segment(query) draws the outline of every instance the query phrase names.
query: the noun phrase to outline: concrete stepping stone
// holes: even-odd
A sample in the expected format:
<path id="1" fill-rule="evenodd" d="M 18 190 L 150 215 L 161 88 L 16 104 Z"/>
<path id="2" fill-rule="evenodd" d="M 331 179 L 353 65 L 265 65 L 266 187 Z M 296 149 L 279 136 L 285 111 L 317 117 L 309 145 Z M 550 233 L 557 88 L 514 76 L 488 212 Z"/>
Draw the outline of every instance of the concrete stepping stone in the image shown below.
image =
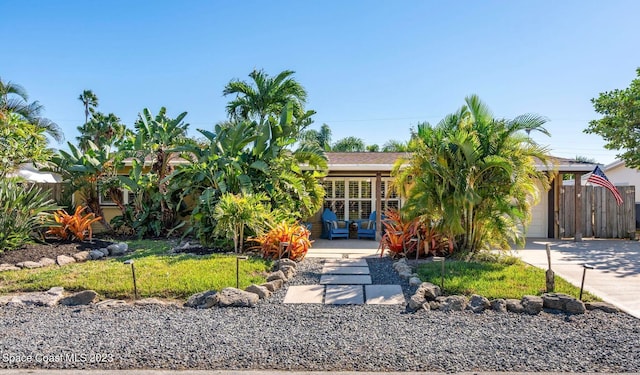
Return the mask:
<path id="1" fill-rule="evenodd" d="M 322 304 L 324 299 L 325 285 L 300 285 L 298 286 L 289 286 L 283 302 L 283 303 L 288 304 L 306 304 L 311 303 Z"/>
<path id="2" fill-rule="evenodd" d="M 365 258 L 359 258 L 357 259 L 334 259 L 326 260 L 325 262 L 325 266 L 334 266 L 355 267 L 368 267 L 368 264 Z"/>
<path id="3" fill-rule="evenodd" d="M 403 293 L 402 289 L 400 285 L 379 285 L 365 285 L 366 304 L 403 304 L 406 302 Z"/>
<path id="4" fill-rule="evenodd" d="M 346 285 L 352 285 L 357 284 L 361 285 L 366 284 L 372 284 L 371 275 L 334 275 L 324 274 L 326 275 L 321 275 L 320 284 Z"/>
<path id="5" fill-rule="evenodd" d="M 360 285 L 329 285 L 326 287 L 325 304 L 338 305 L 344 305 L 348 304 L 353 305 L 357 305 L 364 304 L 364 298 L 363 287 Z"/>
<path id="6" fill-rule="evenodd" d="M 322 270 L 322 274 L 346 275 L 370 275 L 369 267 L 357 267 L 335 266 L 325 265 Z"/>

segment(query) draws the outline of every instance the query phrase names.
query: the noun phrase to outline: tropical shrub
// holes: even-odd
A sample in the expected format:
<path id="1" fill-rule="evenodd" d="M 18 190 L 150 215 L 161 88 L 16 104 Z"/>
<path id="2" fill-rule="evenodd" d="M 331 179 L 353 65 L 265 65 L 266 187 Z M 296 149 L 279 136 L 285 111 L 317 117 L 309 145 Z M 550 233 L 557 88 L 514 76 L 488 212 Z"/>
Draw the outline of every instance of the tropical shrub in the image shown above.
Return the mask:
<path id="1" fill-rule="evenodd" d="M 40 228 L 44 228 L 51 224 L 51 212 L 59 208 L 42 189 L 33 185 L 19 183 L 17 179 L 0 179 L 0 252 L 17 249 L 21 247 L 35 236 Z"/>
<path id="2" fill-rule="evenodd" d="M 285 255 L 290 259 L 297 261 L 301 261 L 306 255 L 312 243 L 309 238 L 310 232 L 305 226 L 298 223 L 290 224 L 286 221 L 283 221 L 273 226 L 270 230 L 262 235 L 251 239 L 259 243 L 257 247 L 262 253 L 263 257 L 269 259 L 278 259 L 281 255 Z M 285 254 L 281 254 L 281 243 L 288 243 Z"/>
<path id="3" fill-rule="evenodd" d="M 485 104 L 476 95 L 466 98 L 466 105 L 434 126 L 427 123 L 419 124 L 412 138 L 417 148 L 408 160 L 399 160 L 394 168 L 395 184 L 402 195 L 407 198 L 403 211 L 410 217 L 422 217 L 425 222 L 434 223 L 436 230 L 451 240 L 455 250 L 472 254 L 482 249 L 493 248 L 509 248 L 513 243 L 524 244 L 524 230 L 531 218 L 531 208 L 539 197 L 540 190 L 549 186 L 549 175 L 536 169 L 536 162 L 547 163 L 546 150 L 534 142 L 528 134 L 531 130 L 549 134 L 543 126 L 546 120 L 540 116 L 529 114 L 519 116 L 511 120 L 494 118 Z"/>
<path id="4" fill-rule="evenodd" d="M 50 227 L 46 233 L 57 237 L 64 240 L 71 240 L 76 239 L 83 242 L 87 236 L 90 241 L 92 238 L 92 229 L 91 225 L 96 222 L 101 220 L 101 217 L 96 217 L 94 213 L 84 213 L 88 207 L 77 206 L 73 215 L 68 214 L 65 210 L 59 210 L 54 213 L 53 217 L 57 225 Z"/>
<path id="5" fill-rule="evenodd" d="M 387 249 L 392 257 L 405 256 L 417 250 L 417 242 L 409 241 L 417 235 L 418 220 L 405 220 L 397 210 L 389 209 L 384 214 L 386 218 L 382 222 L 385 230 L 380 242 L 379 249 L 382 257 Z"/>
<path id="6" fill-rule="evenodd" d="M 223 195 L 213 209 L 212 219 L 216 221 L 212 235 L 227 238 L 233 240 L 235 253 L 242 252 L 244 247 L 245 228 L 257 235 L 262 234 L 266 223 L 269 219 L 268 214 L 268 210 L 264 203 L 268 200 L 265 194 L 245 195 L 236 195 L 227 193 Z M 204 239 L 209 242 L 209 236 Z M 202 216 L 202 211 L 197 214 Z"/>

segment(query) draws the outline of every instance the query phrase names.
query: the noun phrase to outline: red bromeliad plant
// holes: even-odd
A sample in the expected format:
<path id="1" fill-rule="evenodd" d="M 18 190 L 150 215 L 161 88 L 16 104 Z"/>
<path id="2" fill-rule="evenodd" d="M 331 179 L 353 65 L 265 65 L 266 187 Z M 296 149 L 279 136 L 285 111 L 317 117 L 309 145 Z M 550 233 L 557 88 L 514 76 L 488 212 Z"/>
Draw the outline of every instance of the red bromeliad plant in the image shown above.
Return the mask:
<path id="1" fill-rule="evenodd" d="M 420 235 L 421 242 L 418 257 L 422 254 L 426 256 L 446 256 L 451 254 L 454 248 L 453 241 L 450 237 L 445 236 L 442 232 L 438 231 L 434 226 L 427 225 L 420 222 L 417 233 Z"/>
<path id="2" fill-rule="evenodd" d="M 391 254 L 393 258 L 400 255 L 405 256 L 410 253 L 414 252 L 417 246 L 416 242 L 409 241 L 416 236 L 416 232 L 419 224 L 417 220 L 407 221 L 403 219 L 397 210 L 389 209 L 384 214 L 386 218 L 382 223 L 385 228 L 385 232 L 381 239 L 379 249 L 381 252 L 381 258 L 384 254 L 385 250 L 388 250 Z"/>
<path id="3" fill-rule="evenodd" d="M 382 222 L 385 228 L 385 232 L 380 242 L 381 258 L 386 250 L 390 252 L 392 257 L 405 256 L 412 254 L 417 258 L 422 255 L 429 256 L 445 256 L 451 254 L 453 250 L 453 243 L 452 239 L 436 229 L 435 225 L 428 225 L 421 221 L 419 217 L 412 220 L 405 220 L 398 211 L 389 209 L 385 213 L 386 219 Z M 419 237 L 421 241 L 415 241 Z"/>
<path id="4" fill-rule="evenodd" d="M 83 214 L 83 213 L 88 207 L 78 206 L 74 214 L 72 216 L 63 210 L 56 211 L 54 214 L 54 218 L 58 225 L 50 228 L 46 233 L 56 236 L 64 240 L 75 239 L 82 241 L 88 236 L 88 240 L 92 240 L 92 229 L 91 225 L 96 222 L 101 220 L 101 217 L 96 217 L 94 213 Z"/>
<path id="5" fill-rule="evenodd" d="M 260 249 L 264 258 L 277 259 L 282 255 L 296 261 L 301 261 L 306 255 L 313 241 L 309 241 L 310 231 L 304 226 L 296 223 L 291 225 L 284 221 L 272 227 L 266 234 L 251 239 L 260 244 L 256 247 Z M 281 254 L 280 243 L 290 243 L 284 250 L 284 254 Z"/>

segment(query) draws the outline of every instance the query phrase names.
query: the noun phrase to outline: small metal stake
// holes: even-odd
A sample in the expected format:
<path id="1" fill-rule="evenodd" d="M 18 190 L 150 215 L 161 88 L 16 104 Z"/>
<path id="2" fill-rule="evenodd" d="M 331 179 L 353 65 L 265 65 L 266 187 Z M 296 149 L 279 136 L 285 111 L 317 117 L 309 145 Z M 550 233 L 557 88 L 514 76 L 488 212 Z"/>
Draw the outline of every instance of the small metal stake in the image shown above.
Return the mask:
<path id="1" fill-rule="evenodd" d="M 124 261 L 124 264 L 130 264 L 131 266 L 132 274 L 134 289 L 134 300 L 138 300 L 137 284 L 135 272 L 134 261 L 131 259 Z"/>
<path id="2" fill-rule="evenodd" d="M 416 253 L 416 260 L 420 259 L 419 258 L 420 246 L 420 237 L 418 234 L 417 238 L 412 238 L 408 241 L 411 242 L 417 242 Z"/>
<path id="3" fill-rule="evenodd" d="M 239 289 L 239 266 L 240 260 L 247 260 L 248 258 L 248 256 L 237 256 L 236 259 L 236 289 Z"/>
<path id="4" fill-rule="evenodd" d="M 441 292 L 444 292 L 444 284 L 445 264 L 445 258 L 443 257 L 438 257 L 434 256 L 433 259 L 433 261 L 440 261 L 441 263 Z"/>
<path id="5" fill-rule="evenodd" d="M 579 300 L 582 300 L 583 291 L 584 283 L 586 272 L 587 269 L 593 269 L 596 267 L 586 264 L 584 264 L 583 267 L 583 273 L 580 291 Z"/>
<path id="6" fill-rule="evenodd" d="M 284 252 L 283 252 L 285 248 L 288 248 L 289 244 L 289 242 L 280 242 L 279 245 L 279 250 L 278 259 L 281 259 Z"/>

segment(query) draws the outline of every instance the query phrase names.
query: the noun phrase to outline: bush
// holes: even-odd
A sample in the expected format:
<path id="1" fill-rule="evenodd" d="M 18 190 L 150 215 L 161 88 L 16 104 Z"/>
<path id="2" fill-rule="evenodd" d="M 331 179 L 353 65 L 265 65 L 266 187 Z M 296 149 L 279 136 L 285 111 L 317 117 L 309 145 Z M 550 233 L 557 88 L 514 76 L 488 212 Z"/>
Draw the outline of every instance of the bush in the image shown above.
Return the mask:
<path id="1" fill-rule="evenodd" d="M 32 185 L 20 183 L 15 179 L 0 179 L 0 253 L 6 250 L 13 250 L 21 247 L 35 236 L 38 229 L 48 227 L 52 222 L 50 212 L 59 208 L 49 197 L 48 194 L 38 187 Z"/>
<path id="2" fill-rule="evenodd" d="M 260 244 L 258 247 L 262 252 L 263 257 L 269 259 L 278 259 L 280 255 L 280 244 L 285 242 L 290 244 L 286 248 L 286 256 L 290 259 L 297 261 L 303 260 L 312 244 L 309 238 L 310 234 L 309 230 L 304 226 L 296 223 L 291 225 L 284 221 L 273 227 L 265 234 L 252 239 Z"/>
<path id="3" fill-rule="evenodd" d="M 64 210 L 55 211 L 54 219 L 57 224 L 58 225 L 50 227 L 46 233 L 56 236 L 64 240 L 75 239 L 82 241 L 88 236 L 90 241 L 92 237 L 92 229 L 91 225 L 101 219 L 101 217 L 95 217 L 94 213 L 83 214 L 87 207 L 77 206 L 74 215 L 70 215 Z"/>

